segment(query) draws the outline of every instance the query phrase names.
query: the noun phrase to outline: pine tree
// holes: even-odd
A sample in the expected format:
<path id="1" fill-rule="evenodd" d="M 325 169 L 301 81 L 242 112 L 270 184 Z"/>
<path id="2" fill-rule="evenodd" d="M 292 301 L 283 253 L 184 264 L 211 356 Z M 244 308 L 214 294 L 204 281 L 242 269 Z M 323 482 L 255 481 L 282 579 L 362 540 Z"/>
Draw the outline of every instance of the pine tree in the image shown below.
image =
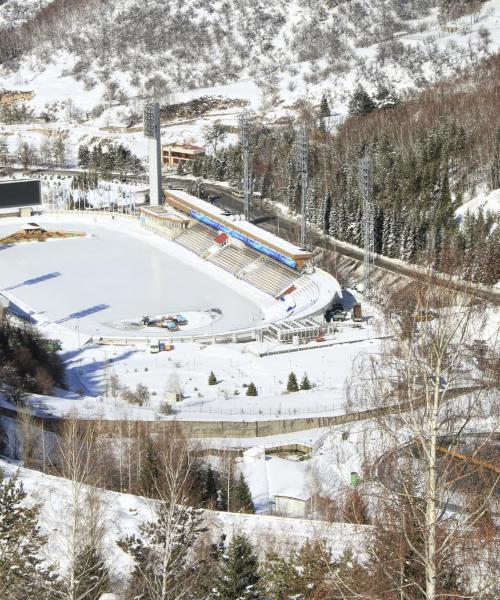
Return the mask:
<path id="1" fill-rule="evenodd" d="M 365 91 L 363 87 L 359 84 L 352 96 L 349 102 L 349 114 L 354 115 L 360 115 L 369 113 L 375 110 L 376 106 L 374 101 L 369 94 Z"/>
<path id="2" fill-rule="evenodd" d="M 490 171 L 491 171 L 491 189 L 495 190 L 500 188 L 500 126 L 496 132 L 494 152 Z"/>
<path id="3" fill-rule="evenodd" d="M 217 505 L 218 497 L 217 481 L 213 469 L 209 463 L 205 471 L 204 484 L 204 488 L 202 498 L 203 505 L 213 508 Z"/>
<path id="4" fill-rule="evenodd" d="M 190 579 L 194 574 L 190 567 L 189 554 L 201 530 L 201 511 L 166 501 L 160 501 L 157 506 L 156 520 L 139 525 L 140 535 L 131 535 L 120 539 L 117 543 L 121 549 L 132 557 L 134 564 L 131 586 L 131 596 L 143 600 L 157 600 L 182 597 L 189 587 Z"/>
<path id="5" fill-rule="evenodd" d="M 319 111 L 320 113 L 320 117 L 323 118 L 327 117 L 330 115 L 330 111 L 328 99 L 328 95 L 325 91 L 322 96 L 320 103 Z"/>
<path id="6" fill-rule="evenodd" d="M 258 561 L 253 546 L 244 534 L 235 534 L 222 557 L 219 564 L 217 581 L 214 590 L 213 598 L 220 600 L 259 600 L 261 597 L 257 589 L 260 579 L 258 567 Z"/>
<path id="7" fill-rule="evenodd" d="M 297 566 L 297 557 L 294 552 L 290 556 L 282 557 L 275 553 L 271 553 L 266 556 L 264 564 L 264 571 L 262 575 L 261 586 L 266 596 L 275 600 L 289 600 L 292 598 L 302 599 L 301 588 L 301 575 L 298 571 Z"/>
<path id="8" fill-rule="evenodd" d="M 314 541 L 307 541 L 300 549 L 296 562 L 296 567 L 301 576 L 298 588 L 297 590 L 299 597 L 306 599 L 321 598 L 330 598 L 331 594 L 326 594 L 328 576 L 332 572 L 334 565 L 325 543 L 316 538 Z"/>
<path id="9" fill-rule="evenodd" d="M 252 499 L 249 487 L 242 472 L 233 488 L 231 496 L 231 508 L 233 512 L 251 513 L 255 513 L 255 508 Z"/>
<path id="10" fill-rule="evenodd" d="M 140 486 L 141 492 L 144 496 L 149 497 L 153 496 L 158 479 L 159 474 L 158 461 L 153 441 L 149 436 L 146 441 L 146 445 L 142 462 L 140 476 Z"/>
<path id="11" fill-rule="evenodd" d="M 75 590 L 75 597 L 79 600 L 99 600 L 104 593 L 111 591 L 109 577 L 109 573 L 102 556 L 97 548 L 92 545 L 84 548 L 76 557 L 74 567 L 75 579 L 77 582 Z"/>
<path id="12" fill-rule="evenodd" d="M 8 148 L 7 139 L 5 135 L 1 135 L 3 136 L 0 136 L 0 165 L 7 165 L 9 161 L 9 153 Z"/>
<path id="13" fill-rule="evenodd" d="M 208 381 L 208 385 L 216 385 L 217 383 L 217 379 L 213 371 L 211 371 L 209 375 Z"/>
<path id="14" fill-rule="evenodd" d="M 17 476 L 0 484 L 0 598 L 32 598 L 38 600 L 54 598 L 53 593 L 57 586 L 57 576 L 52 566 L 45 566 L 40 556 L 40 552 L 47 539 L 41 534 L 38 524 L 40 509 L 38 505 L 29 507 L 23 505 L 26 494 L 21 483 L 17 483 Z"/>
<path id="15" fill-rule="evenodd" d="M 375 98 L 376 104 L 378 108 L 387 109 L 392 108 L 398 105 L 399 101 L 394 91 L 390 89 L 383 84 L 377 91 Z"/>
<path id="16" fill-rule="evenodd" d="M 312 387 L 308 377 L 306 373 L 305 373 L 301 381 L 300 389 L 303 390 L 310 390 Z"/>
<path id="17" fill-rule="evenodd" d="M 299 390 L 298 384 L 296 376 L 294 372 L 291 372 L 288 377 L 287 388 L 287 392 L 295 392 Z"/>
<path id="18" fill-rule="evenodd" d="M 248 386 L 246 391 L 246 395 L 249 396 L 258 396 L 257 388 L 253 382 L 251 382 Z"/>

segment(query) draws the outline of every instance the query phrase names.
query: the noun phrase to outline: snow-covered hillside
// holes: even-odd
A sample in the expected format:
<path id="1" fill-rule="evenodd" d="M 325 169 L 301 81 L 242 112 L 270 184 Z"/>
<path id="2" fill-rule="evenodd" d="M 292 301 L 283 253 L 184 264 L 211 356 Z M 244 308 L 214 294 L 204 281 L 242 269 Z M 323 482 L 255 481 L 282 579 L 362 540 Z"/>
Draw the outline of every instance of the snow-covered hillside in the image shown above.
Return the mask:
<path id="1" fill-rule="evenodd" d="M 71 16 L 56 24 L 49 22 L 34 49 L 26 51 L 21 63 L 3 63 L 1 86 L 10 89 L 31 89 L 35 91 L 35 107 L 71 97 L 74 106 L 89 111 L 101 102 L 100 112 L 112 105 L 129 105 L 132 98 L 151 94 L 171 102 L 183 90 L 219 86 L 249 78 L 259 90 L 259 109 L 278 114 L 304 96 L 317 105 L 322 93 L 329 92 L 333 112 L 345 113 L 347 100 L 358 82 L 363 82 L 372 93 L 381 84 L 403 91 L 418 88 L 451 74 L 497 49 L 500 42 L 500 1 L 494 0 L 484 3 L 480 15 L 464 17 L 443 29 L 438 22 L 436 2 L 413 2 L 356 0 L 341 3 L 301 0 L 282 0 L 243 2 L 236 0 L 188 0 L 182 3 L 152 0 L 146 4 L 135 0 L 105 2 L 94 0 L 72 8 Z M 2 22 L 16 23 L 12 16 L 14 2 L 8 2 L 0 7 Z M 255 105 L 255 86 L 239 86 L 238 94 Z"/>
<path id="2" fill-rule="evenodd" d="M 470 200 L 457 209 L 455 213 L 457 219 L 461 222 L 466 212 L 477 213 L 480 209 L 484 212 L 500 213 L 500 189 L 489 192 L 482 193 Z"/>
<path id="3" fill-rule="evenodd" d="M 52 0 L 5 0 L 0 3 L 0 27 L 3 26 L 11 28 L 17 26 L 33 17 L 40 9 L 49 4 Z"/>

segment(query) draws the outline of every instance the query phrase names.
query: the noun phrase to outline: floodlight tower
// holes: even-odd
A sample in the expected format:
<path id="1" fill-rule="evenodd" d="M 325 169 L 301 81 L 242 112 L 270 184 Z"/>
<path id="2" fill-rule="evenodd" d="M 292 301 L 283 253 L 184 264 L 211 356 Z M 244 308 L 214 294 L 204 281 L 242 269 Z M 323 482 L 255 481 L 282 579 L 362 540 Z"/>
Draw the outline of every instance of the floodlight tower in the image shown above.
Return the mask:
<path id="1" fill-rule="evenodd" d="M 243 171 L 244 214 L 245 218 L 249 222 L 252 217 L 252 210 L 253 182 L 251 166 L 251 154 L 250 149 L 251 145 L 250 136 L 250 130 L 248 114 L 245 110 L 239 116 L 239 140 L 242 153 Z"/>
<path id="2" fill-rule="evenodd" d="M 308 204 L 308 157 L 309 151 L 308 132 L 305 126 L 302 126 L 299 133 L 298 142 L 298 165 L 301 178 L 301 234 L 300 243 L 302 248 L 306 248 L 307 244 L 307 226 Z"/>
<path id="3" fill-rule="evenodd" d="M 160 108 L 158 102 L 153 102 L 145 105 L 144 110 L 144 134 L 148 139 L 149 175 L 150 206 L 157 206 L 163 202 L 161 163 L 160 126 Z"/>
<path id="4" fill-rule="evenodd" d="M 371 282 L 374 263 L 374 217 L 373 194 L 373 161 L 367 149 L 364 155 L 359 162 L 359 185 L 362 197 L 363 205 L 363 229 L 364 251 L 364 267 L 363 271 L 364 291 L 366 295 L 370 295 L 372 280 Z"/>

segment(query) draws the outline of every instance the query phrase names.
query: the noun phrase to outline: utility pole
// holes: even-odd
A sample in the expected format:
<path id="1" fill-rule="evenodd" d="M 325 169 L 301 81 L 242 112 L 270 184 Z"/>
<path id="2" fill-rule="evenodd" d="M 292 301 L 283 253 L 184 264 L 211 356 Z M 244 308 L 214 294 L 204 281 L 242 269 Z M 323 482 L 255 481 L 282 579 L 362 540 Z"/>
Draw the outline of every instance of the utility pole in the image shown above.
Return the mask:
<path id="1" fill-rule="evenodd" d="M 252 217 L 253 179 L 251 165 L 251 154 L 250 149 L 251 145 L 249 120 L 248 113 L 245 111 L 240 114 L 238 119 L 239 127 L 239 138 L 242 155 L 243 171 L 244 214 L 245 218 L 249 222 Z"/>
<path id="2" fill-rule="evenodd" d="M 144 134 L 148 141 L 149 169 L 149 180 L 150 206 L 157 206 L 163 202 L 161 163 L 161 147 L 160 124 L 160 107 L 158 102 L 153 102 L 145 104 L 143 117 L 144 129 Z"/>
<path id="3" fill-rule="evenodd" d="M 300 130 L 298 140 L 298 164 L 301 177 L 301 229 L 300 244 L 302 248 L 306 248 L 307 244 L 307 226 L 308 204 L 307 198 L 308 190 L 308 157 L 309 151 L 308 132 L 304 124 Z"/>
<path id="4" fill-rule="evenodd" d="M 363 204 L 363 228 L 364 250 L 364 268 L 363 270 L 364 294 L 369 295 L 371 291 L 374 260 L 374 217 L 373 194 L 373 160 L 367 149 L 359 164 L 359 187 L 361 192 Z"/>

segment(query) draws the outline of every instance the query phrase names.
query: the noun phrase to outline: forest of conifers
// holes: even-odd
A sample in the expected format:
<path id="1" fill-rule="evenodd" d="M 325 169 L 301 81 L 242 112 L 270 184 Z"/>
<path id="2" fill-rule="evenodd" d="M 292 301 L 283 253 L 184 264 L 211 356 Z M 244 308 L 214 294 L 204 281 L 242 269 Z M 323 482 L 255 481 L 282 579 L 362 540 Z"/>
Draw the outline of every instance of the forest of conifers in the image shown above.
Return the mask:
<path id="1" fill-rule="evenodd" d="M 433 268 L 458 271 L 459 275 L 491 285 L 500 279 L 500 233 L 497 216 L 483 212 L 464 215 L 461 228 L 454 216 L 455 210 L 475 193 L 500 188 L 500 56 L 494 56 L 477 68 L 450 82 L 443 83 L 391 108 L 351 115 L 338 129 L 326 133 L 317 128 L 318 114 L 308 113 L 311 132 L 309 189 L 310 221 L 338 239 L 359 245 L 363 245 L 362 202 L 358 186 L 358 158 L 368 149 L 374 161 L 375 251 L 388 256 L 414 262 L 431 261 Z M 278 129 L 255 126 L 253 133 L 254 191 L 296 210 L 300 207 L 300 175 L 297 168 L 296 130 L 291 124 Z M 195 174 L 239 184 L 241 180 L 241 161 L 238 147 L 228 147 L 195 166 Z"/>

